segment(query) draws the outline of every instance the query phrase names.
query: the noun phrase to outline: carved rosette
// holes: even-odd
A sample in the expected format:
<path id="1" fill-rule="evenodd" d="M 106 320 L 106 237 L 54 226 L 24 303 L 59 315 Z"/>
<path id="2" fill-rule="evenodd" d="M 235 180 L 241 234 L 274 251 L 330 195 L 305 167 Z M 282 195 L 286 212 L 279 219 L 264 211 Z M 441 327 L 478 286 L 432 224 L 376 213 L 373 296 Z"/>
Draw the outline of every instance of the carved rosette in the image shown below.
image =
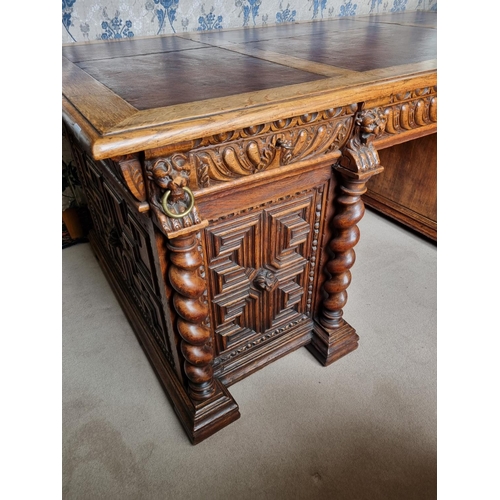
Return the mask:
<path id="1" fill-rule="evenodd" d="M 279 281 L 275 274 L 269 270 L 264 268 L 255 273 L 253 280 L 253 284 L 260 289 L 268 292 L 272 292 L 276 288 L 279 283 Z"/>
<path id="2" fill-rule="evenodd" d="M 321 325 L 329 330 L 338 328 L 344 324 L 342 319 L 343 309 L 347 301 L 347 289 L 351 281 L 351 274 L 350 269 L 355 261 L 354 247 L 359 240 L 359 231 L 357 224 L 362 218 L 364 214 L 364 205 L 361 197 L 366 191 L 366 183 L 370 177 L 382 171 L 378 154 L 373 145 L 373 140 L 384 132 L 386 120 L 383 110 L 379 108 L 360 111 L 356 116 L 354 135 L 349 141 L 338 164 L 333 167 L 340 175 L 340 193 L 336 200 L 336 211 L 332 221 L 333 237 L 329 244 L 332 257 L 325 266 L 331 277 L 325 281 L 323 288 L 327 295 L 323 303 L 319 320 Z"/>

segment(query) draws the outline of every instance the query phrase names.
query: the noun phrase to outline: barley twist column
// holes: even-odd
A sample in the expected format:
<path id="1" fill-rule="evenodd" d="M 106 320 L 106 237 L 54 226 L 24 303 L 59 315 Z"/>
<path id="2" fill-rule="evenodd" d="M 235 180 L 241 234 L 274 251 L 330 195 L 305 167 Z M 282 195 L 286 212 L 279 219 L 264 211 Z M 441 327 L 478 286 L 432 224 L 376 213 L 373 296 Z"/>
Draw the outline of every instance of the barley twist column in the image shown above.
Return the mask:
<path id="1" fill-rule="evenodd" d="M 331 277 L 325 282 L 323 287 L 328 296 L 323 302 L 323 307 L 321 311 L 320 322 L 324 327 L 332 329 L 342 326 L 343 308 L 347 301 L 348 295 L 346 290 L 351 282 L 351 274 L 350 270 L 355 261 L 355 252 L 353 248 L 359 241 L 360 233 L 356 224 L 361 220 L 364 214 L 364 205 L 360 196 L 366 192 L 366 181 L 356 180 L 346 180 L 340 187 L 341 194 L 337 199 L 337 212 L 333 219 L 334 236 L 329 244 L 333 257 L 325 266 Z"/>
<path id="2" fill-rule="evenodd" d="M 335 214 L 331 223 L 333 231 L 332 239 L 329 243 L 330 257 L 325 266 L 328 276 L 323 285 L 325 296 L 320 308 L 314 329 L 312 341 L 308 348 L 322 364 L 327 365 L 355 349 L 359 338 L 354 329 L 343 318 L 343 310 L 348 298 L 347 289 L 351 281 L 351 268 L 355 261 L 354 247 L 358 243 L 360 235 L 357 225 L 364 215 L 364 205 L 361 197 L 366 191 L 366 183 L 374 175 L 382 171 L 378 154 L 373 144 L 373 140 L 384 132 L 386 121 L 383 111 L 379 108 L 357 112 L 353 136 L 348 142 L 338 163 L 333 167 L 338 181 L 338 187 L 335 202 Z"/>
<path id="3" fill-rule="evenodd" d="M 176 349 L 173 354 L 178 367 L 177 378 L 170 392 L 176 411 L 192 443 L 198 443 L 240 417 L 238 406 L 227 389 L 213 374 L 214 351 L 212 345 L 213 333 L 209 326 L 209 307 L 205 298 L 207 291 L 207 283 L 202 273 L 203 263 L 203 254 L 198 237 L 209 223 L 198 214 L 195 197 L 189 186 L 191 167 L 187 155 L 176 153 L 166 157 L 147 156 L 145 164 L 148 198 L 153 220 L 157 228 L 166 238 L 159 247 L 167 250 L 160 257 L 166 269 L 165 284 L 173 306 L 171 310 L 174 321 L 172 334 L 178 341 L 180 354 Z"/>
<path id="4" fill-rule="evenodd" d="M 198 244 L 195 235 L 190 234 L 170 240 L 167 245 L 170 252 L 170 260 L 171 264 L 168 274 L 170 283 L 175 292 L 173 296 L 173 303 L 178 316 L 176 323 L 178 333 L 182 340 L 180 345 L 182 354 L 184 358 L 184 369 L 188 382 L 188 392 L 191 398 L 199 401 L 210 397 L 215 391 L 212 366 L 213 352 L 210 342 L 211 338 L 211 332 L 205 324 L 208 314 L 208 305 L 202 299 L 206 289 L 206 282 L 199 272 L 202 265 L 202 257 L 198 249 Z"/>

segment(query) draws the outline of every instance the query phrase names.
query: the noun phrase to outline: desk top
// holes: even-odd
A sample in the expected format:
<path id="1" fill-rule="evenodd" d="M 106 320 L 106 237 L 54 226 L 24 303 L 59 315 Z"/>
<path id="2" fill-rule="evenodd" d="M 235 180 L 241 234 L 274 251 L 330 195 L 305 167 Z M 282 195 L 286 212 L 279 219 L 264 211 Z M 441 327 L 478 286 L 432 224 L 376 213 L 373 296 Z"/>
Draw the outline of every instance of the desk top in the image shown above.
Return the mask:
<path id="1" fill-rule="evenodd" d="M 261 28 L 247 28 L 235 30 L 186 33 L 148 38 L 63 45 L 63 118 L 98 160 L 127 154 L 293 116 L 370 100 L 408 90 L 409 81 L 414 89 L 436 85 L 436 14 L 429 12 L 412 12 L 360 17 L 342 18 Z"/>

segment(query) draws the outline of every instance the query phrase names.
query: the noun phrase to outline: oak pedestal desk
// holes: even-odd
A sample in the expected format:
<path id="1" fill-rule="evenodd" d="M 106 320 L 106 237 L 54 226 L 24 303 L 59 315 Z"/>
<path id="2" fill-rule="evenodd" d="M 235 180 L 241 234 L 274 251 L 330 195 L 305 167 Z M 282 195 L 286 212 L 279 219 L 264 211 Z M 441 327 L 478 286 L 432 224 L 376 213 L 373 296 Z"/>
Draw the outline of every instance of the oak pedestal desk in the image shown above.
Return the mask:
<path id="1" fill-rule="evenodd" d="M 212 32 L 194 32 L 138 39 L 65 45 L 63 49 L 63 119 L 73 150 L 94 224 L 89 238 L 98 260 L 192 443 L 200 442 L 239 417 L 238 407 L 227 387 L 303 345 L 325 366 L 357 348 L 358 334 L 343 317 L 359 233 L 357 225 L 364 213 L 363 195 L 369 178 L 382 173 L 378 150 L 437 133 L 436 14 L 427 12 L 414 12 Z"/>

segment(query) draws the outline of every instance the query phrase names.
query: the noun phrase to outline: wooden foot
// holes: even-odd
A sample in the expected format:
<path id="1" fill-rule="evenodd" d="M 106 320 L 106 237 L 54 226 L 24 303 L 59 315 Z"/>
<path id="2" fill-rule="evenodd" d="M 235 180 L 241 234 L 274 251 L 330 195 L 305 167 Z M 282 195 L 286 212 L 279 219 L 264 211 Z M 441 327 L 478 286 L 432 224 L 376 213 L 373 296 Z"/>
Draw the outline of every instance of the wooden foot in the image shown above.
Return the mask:
<path id="1" fill-rule="evenodd" d="M 229 424 L 236 420 L 240 417 L 239 409 L 237 404 L 225 386 L 216 379 L 214 379 L 215 391 L 213 396 L 201 402 L 196 402 L 189 416 L 189 420 L 185 426 L 189 438 L 192 444 L 197 444 Z"/>
<path id="2" fill-rule="evenodd" d="M 306 346 L 307 348 L 323 366 L 327 366 L 342 357 L 356 349 L 358 346 L 359 337 L 353 327 L 349 325 L 343 318 L 339 327 L 332 330 L 328 330 L 317 324 L 314 325 L 313 332 L 313 337 L 311 343 Z"/>

